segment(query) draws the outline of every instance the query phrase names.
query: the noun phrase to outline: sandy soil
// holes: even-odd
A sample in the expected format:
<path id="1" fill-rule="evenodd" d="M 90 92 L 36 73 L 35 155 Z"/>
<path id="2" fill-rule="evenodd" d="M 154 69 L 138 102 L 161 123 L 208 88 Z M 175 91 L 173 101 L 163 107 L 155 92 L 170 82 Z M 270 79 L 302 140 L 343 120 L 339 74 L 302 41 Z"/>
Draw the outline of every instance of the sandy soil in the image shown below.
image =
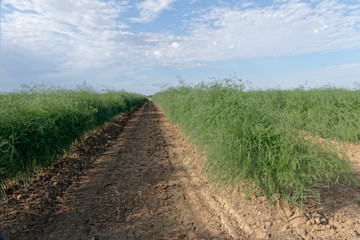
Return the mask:
<path id="1" fill-rule="evenodd" d="M 280 207 L 270 207 L 263 196 L 254 196 L 245 201 L 240 188 L 229 197 L 228 191 L 216 192 L 201 174 L 201 168 L 204 158 L 198 155 L 194 146 L 190 145 L 177 127 L 170 125 L 159 108 L 151 102 L 147 102 L 139 111 L 129 115 L 124 115 L 101 131 L 93 135 L 52 169 L 38 177 L 30 188 L 22 188 L 14 192 L 0 207 L 0 231 L 5 239 L 236 239 L 360 239 L 360 207 L 355 201 L 360 199 L 360 190 L 354 186 L 337 186 L 329 190 L 322 190 L 322 203 L 309 203 L 304 212 L 292 209 L 284 204 Z M 355 163 L 354 170 L 359 178 L 360 146 L 351 146 L 351 160 Z"/>

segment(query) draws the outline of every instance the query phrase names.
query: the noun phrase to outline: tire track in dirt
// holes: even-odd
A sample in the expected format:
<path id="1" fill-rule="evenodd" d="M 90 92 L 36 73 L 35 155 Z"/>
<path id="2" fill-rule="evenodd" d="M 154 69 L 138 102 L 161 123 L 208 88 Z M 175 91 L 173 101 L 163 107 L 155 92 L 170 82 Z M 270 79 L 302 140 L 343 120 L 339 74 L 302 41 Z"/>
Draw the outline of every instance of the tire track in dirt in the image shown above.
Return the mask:
<path id="1" fill-rule="evenodd" d="M 35 228 L 42 229 L 26 236 L 29 239 L 232 239 L 218 214 L 212 210 L 201 194 L 200 187 L 189 180 L 188 175 L 182 163 L 181 156 L 176 155 L 176 145 L 168 142 L 172 138 L 162 128 L 166 119 L 152 102 L 147 102 L 127 125 L 119 137 L 117 142 L 95 160 L 94 165 L 82 179 L 80 184 L 69 193 L 62 207 L 48 210 L 54 212 L 53 218 L 49 218 L 46 224 L 41 223 Z"/>

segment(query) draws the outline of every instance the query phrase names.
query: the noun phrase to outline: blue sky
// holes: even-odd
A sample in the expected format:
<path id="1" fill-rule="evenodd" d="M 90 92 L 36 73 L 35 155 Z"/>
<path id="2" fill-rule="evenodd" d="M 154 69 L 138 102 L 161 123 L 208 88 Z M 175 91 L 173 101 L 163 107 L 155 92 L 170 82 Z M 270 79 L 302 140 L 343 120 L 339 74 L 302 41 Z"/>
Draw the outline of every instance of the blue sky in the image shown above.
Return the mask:
<path id="1" fill-rule="evenodd" d="M 123 89 L 144 94 L 152 94 L 167 86 L 176 86 L 179 77 L 188 82 L 193 83 L 228 77 L 235 74 L 244 81 L 251 82 L 254 87 L 259 89 L 278 88 L 293 88 L 303 85 L 310 88 L 328 85 L 353 89 L 360 80 L 360 1 L 320 0 L 303 1 L 299 0 L 250 1 L 220 0 L 141 0 L 133 1 L 111 0 L 1 0 L 0 73 L 0 91 L 9 91 L 20 88 L 21 84 L 42 84 L 75 87 L 85 81 L 90 85 L 98 89 Z"/>

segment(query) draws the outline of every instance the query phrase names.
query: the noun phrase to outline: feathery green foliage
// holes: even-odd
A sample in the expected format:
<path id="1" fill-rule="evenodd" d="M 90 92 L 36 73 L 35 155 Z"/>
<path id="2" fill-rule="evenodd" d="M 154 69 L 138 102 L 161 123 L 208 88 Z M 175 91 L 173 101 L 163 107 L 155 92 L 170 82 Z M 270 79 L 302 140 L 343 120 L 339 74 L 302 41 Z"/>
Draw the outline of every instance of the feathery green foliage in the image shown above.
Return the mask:
<path id="1" fill-rule="evenodd" d="M 318 196 L 317 187 L 328 187 L 336 183 L 345 183 L 356 182 L 349 161 L 340 150 L 342 146 L 338 146 L 329 140 L 319 143 L 319 137 L 332 138 L 340 141 L 358 141 L 357 136 L 360 131 L 360 95 L 358 91 L 354 92 L 338 89 L 324 89 L 305 91 L 301 88 L 294 90 L 243 91 L 245 86 L 230 79 L 209 84 L 200 84 L 194 87 L 184 86 L 169 89 L 152 97 L 153 101 L 161 106 L 170 120 L 180 126 L 207 154 L 207 161 L 204 169 L 212 180 L 219 184 L 235 186 L 240 182 L 246 183 L 248 187 L 257 192 L 262 192 L 271 203 L 275 196 L 301 206 L 309 198 Z"/>
<path id="2" fill-rule="evenodd" d="M 73 141 L 79 138 L 86 132 L 110 120 L 116 115 L 120 113 L 126 112 L 136 105 L 146 100 L 144 96 L 136 94 L 132 94 L 121 91 L 108 91 L 104 93 L 98 93 L 86 85 L 74 90 L 67 90 L 59 88 L 48 88 L 40 86 L 28 87 L 22 91 L 3 94 L 0 94 L 0 189 L 3 193 L 6 186 L 6 182 L 10 179 L 25 179 L 34 172 L 34 170 L 50 166 L 59 154 L 63 154 L 64 150 L 68 149 Z"/>

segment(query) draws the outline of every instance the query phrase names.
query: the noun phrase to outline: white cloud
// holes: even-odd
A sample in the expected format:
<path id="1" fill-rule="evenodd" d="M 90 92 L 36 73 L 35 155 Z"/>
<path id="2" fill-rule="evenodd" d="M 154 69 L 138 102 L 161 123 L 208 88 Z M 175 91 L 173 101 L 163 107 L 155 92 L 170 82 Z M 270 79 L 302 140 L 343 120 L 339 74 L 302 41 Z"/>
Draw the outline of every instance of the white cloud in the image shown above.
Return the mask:
<path id="1" fill-rule="evenodd" d="M 156 49 L 153 53 L 155 57 L 160 58 L 162 55 L 161 51 L 157 50 Z"/>
<path id="2" fill-rule="evenodd" d="M 112 61 L 106 61 L 119 57 L 113 51 L 115 47 L 115 41 L 121 37 L 125 37 L 131 34 L 123 30 L 128 26 L 116 20 L 126 8 L 125 4 L 112 1 L 105 2 L 89 0 L 77 1 L 65 0 L 61 1 L 41 0 L 32 1 L 22 0 L 5 0 L 3 4 L 8 4 L 21 11 L 15 11 L 4 16 L 2 40 L 4 45 L 8 48 L 23 49 L 27 51 L 31 51 L 35 54 L 47 56 L 52 59 L 57 58 L 63 60 L 62 67 L 81 68 L 106 65 Z M 127 48 L 122 44 L 117 44 L 116 49 Z"/>
<path id="3" fill-rule="evenodd" d="M 148 68 L 154 66 L 188 66 L 192 63 L 254 57 L 294 55 L 299 54 L 317 52 L 335 51 L 345 49 L 360 48 L 360 32 L 358 27 L 360 23 L 359 5 L 347 5 L 334 0 L 315 2 L 311 5 L 301 1 L 287 1 L 263 8 L 234 8 L 213 7 L 194 18 L 188 20 L 186 35 L 172 35 L 168 33 L 133 33 L 131 27 L 118 18 L 130 7 L 126 2 L 91 0 L 76 1 L 66 0 L 61 1 L 41 0 L 4 0 L 4 4 L 9 4 L 20 10 L 5 14 L 3 25 L 2 42 L 8 47 L 30 50 L 61 62 L 60 67 L 79 69 L 115 65 L 130 70 L 134 68 Z M 152 18 L 168 7 L 175 0 L 146 0 L 138 5 L 143 20 Z"/>
<path id="4" fill-rule="evenodd" d="M 43 17 L 44 24 L 56 22 L 57 23 L 63 24 L 74 27 L 78 30 L 84 33 L 89 33 L 94 30 L 105 29 L 111 28 L 115 29 L 120 25 L 113 19 L 121 15 L 119 14 L 125 10 L 125 6 L 122 2 L 108 1 L 105 2 L 97 0 L 94 1 L 90 0 L 75 1 L 69 0 L 56 1 L 48 0 L 37 0 L 33 1 L 27 0 L 3 0 L 3 5 L 10 4 L 16 9 L 22 12 L 16 12 L 26 19 L 27 13 L 33 13 L 33 17 L 39 16 Z M 57 29 L 51 29 L 55 31 Z"/>
<path id="5" fill-rule="evenodd" d="M 124 15 L 132 7 L 130 1 L 121 1 L 83 0 L 79 1 L 65 0 L 60 1 L 46 0 L 3 0 L 2 5 L 8 8 L 3 14 L 2 25 L 2 48 L 10 52 L 15 49 L 19 56 L 14 64 L 22 58 L 31 62 L 31 59 L 42 59 L 38 62 L 47 62 L 48 70 L 53 73 L 45 76 L 57 74 L 91 70 L 107 71 L 117 69 L 109 72 L 132 72 L 164 66 L 183 68 L 195 66 L 211 61 L 219 61 L 233 59 L 244 59 L 269 56 L 282 56 L 312 53 L 337 51 L 345 49 L 360 49 L 360 3 L 349 3 L 333 0 L 307 2 L 294 0 L 288 1 L 278 1 L 273 5 L 261 8 L 249 1 L 238 7 L 219 7 L 215 6 L 205 9 L 193 9 L 198 14 L 181 22 L 184 31 L 171 34 L 161 29 L 157 32 L 134 31 L 131 21 L 150 22 L 160 15 L 162 11 L 171 9 L 171 4 L 176 0 L 146 0 L 137 5 L 141 15 L 137 18 L 125 19 Z M 0 68 L 2 76 L 15 76 L 15 69 L 6 64 Z M 28 71 L 37 77 L 45 70 L 36 64 Z M 28 64 L 24 62 L 21 66 L 25 68 Z M 8 61 L 3 56 L 3 63 Z"/>
<path id="6" fill-rule="evenodd" d="M 280 4 L 262 8 L 241 9 L 231 8 L 221 8 L 215 7 L 208 12 L 193 20 L 189 25 L 191 30 L 190 35 L 192 40 L 196 42 L 202 48 L 194 47 L 198 50 L 193 53 L 206 58 L 202 60 L 219 60 L 239 58 L 247 58 L 269 56 L 277 56 L 303 54 L 305 53 L 333 51 L 354 48 L 360 48 L 360 32 L 356 25 L 360 23 L 360 5 L 349 5 L 341 3 L 337 1 L 327 0 L 329 1 L 314 2 L 315 7 L 306 2 L 298 1 L 288 1 Z"/>
<path id="7" fill-rule="evenodd" d="M 174 49 L 178 49 L 180 45 L 176 42 L 174 42 L 173 41 L 172 46 Z"/>
<path id="8" fill-rule="evenodd" d="M 143 23 L 150 22 L 158 17 L 158 16 L 162 11 L 171 9 L 170 6 L 171 3 L 175 2 L 175 0 L 146 0 L 137 5 L 137 7 L 140 12 L 140 17 L 130 19 L 134 22 L 139 22 Z"/>

